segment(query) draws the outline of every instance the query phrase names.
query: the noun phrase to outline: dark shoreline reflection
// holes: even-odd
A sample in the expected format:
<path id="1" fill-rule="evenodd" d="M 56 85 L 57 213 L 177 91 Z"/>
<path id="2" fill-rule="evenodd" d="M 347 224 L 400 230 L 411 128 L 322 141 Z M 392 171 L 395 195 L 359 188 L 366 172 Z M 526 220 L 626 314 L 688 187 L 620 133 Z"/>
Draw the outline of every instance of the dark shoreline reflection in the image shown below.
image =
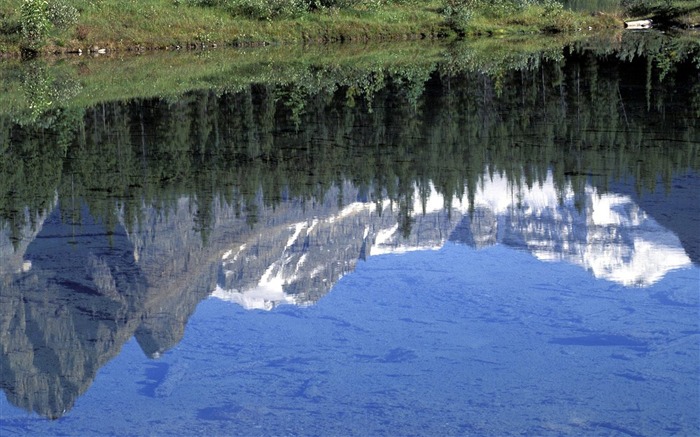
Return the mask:
<path id="1" fill-rule="evenodd" d="M 505 71 L 499 78 L 476 72 L 432 70 L 366 73 L 375 88 L 363 94 L 349 84 L 318 90 L 299 83 L 282 86 L 254 84 L 238 92 L 197 91 L 175 100 L 154 99 L 108 103 L 81 111 L 58 111 L 51 124 L 22 125 L 3 119 L 0 124 L 4 153 L 0 170 L 2 241 L 1 262 L 2 389 L 13 404 L 53 419 L 66 413 L 91 383 L 101 366 L 118 354 L 123 344 L 134 335 L 145 354 L 154 358 L 176 345 L 198 303 L 210 294 L 253 308 L 270 308 L 281 302 L 315 303 L 361 260 L 376 254 L 439 247 L 447 240 L 479 248 L 500 243 L 527 250 L 543 259 L 569 261 L 622 284 L 648 286 L 669 270 L 699 263 L 697 245 L 698 216 L 685 206 L 697 199 L 699 85 L 697 70 L 690 61 L 674 66 L 658 84 L 652 69 L 653 94 L 644 94 L 650 74 L 644 57 L 630 63 L 577 51 L 561 61 L 541 60 L 539 67 Z M 671 233 L 649 211 L 683 217 Z M 640 242 L 649 244 L 642 255 L 659 255 L 664 262 L 638 260 Z M 642 209 L 638 205 L 665 189 L 669 194 Z M 620 181 L 633 179 L 623 195 L 617 194 Z M 608 259 L 590 248 L 616 249 Z"/>

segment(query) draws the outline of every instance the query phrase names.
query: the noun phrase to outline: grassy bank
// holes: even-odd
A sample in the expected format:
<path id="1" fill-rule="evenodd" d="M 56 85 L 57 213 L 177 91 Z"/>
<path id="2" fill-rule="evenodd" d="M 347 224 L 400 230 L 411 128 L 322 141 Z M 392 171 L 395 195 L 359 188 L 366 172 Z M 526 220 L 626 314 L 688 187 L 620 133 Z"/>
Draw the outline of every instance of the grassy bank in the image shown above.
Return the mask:
<path id="1" fill-rule="evenodd" d="M 700 27 L 700 0 L 624 0 L 625 14 L 632 19 L 644 19 L 648 18 L 654 20 L 660 27 L 679 27 L 681 28 Z"/>
<path id="2" fill-rule="evenodd" d="M 75 22 L 65 26 L 51 26 L 41 47 L 42 52 L 87 50 L 94 46 L 113 50 L 167 48 L 220 45 L 315 41 L 401 39 L 410 37 L 435 36 L 448 31 L 430 3 L 419 6 L 396 4 L 371 10 L 361 5 L 352 9 L 328 9 L 320 11 L 292 13 L 271 17 L 236 15 L 226 8 L 214 6 L 199 6 L 193 2 L 176 2 L 172 0 L 63 0 L 77 11 Z M 0 14 L 5 23 L 0 51 L 15 51 L 24 43 L 21 26 L 21 0 L 9 0 L 1 7 Z"/>
<path id="3" fill-rule="evenodd" d="M 0 55 L 18 55 L 21 50 L 43 53 L 56 53 L 105 49 L 109 51 L 188 48 L 230 45 L 341 41 L 375 41 L 455 37 L 467 35 L 569 32 L 622 26 L 621 22 L 612 16 L 566 11 L 553 0 L 491 0 L 480 2 L 468 0 L 59 0 L 5 0 L 0 6 Z"/>

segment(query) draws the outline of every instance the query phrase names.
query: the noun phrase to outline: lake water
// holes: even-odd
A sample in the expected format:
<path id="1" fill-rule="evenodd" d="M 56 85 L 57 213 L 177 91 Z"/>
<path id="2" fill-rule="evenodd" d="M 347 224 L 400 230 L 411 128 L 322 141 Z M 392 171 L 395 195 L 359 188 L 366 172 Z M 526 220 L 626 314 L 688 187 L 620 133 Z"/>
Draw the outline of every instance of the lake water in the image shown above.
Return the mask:
<path id="1" fill-rule="evenodd" d="M 348 58 L 330 55 L 236 64 L 219 60 L 242 54 L 203 53 L 183 61 L 208 73 L 195 80 L 182 68 L 173 84 L 196 83 L 183 92 L 160 86 L 179 58 L 156 58 L 163 77 L 133 82 L 140 95 L 113 99 L 108 82 L 91 89 L 100 69 L 150 77 L 147 58 L 19 65 L 3 73 L 5 91 L 18 102 L 0 113 L 0 219 L 0 383 L 0 435 L 552 435 L 657 436 L 700 435 L 700 48 L 681 39 L 635 34 L 615 43 L 580 43 L 515 54 L 469 45 L 419 47 L 425 57 L 357 51 Z M 244 54 L 266 58 L 264 48 Z"/>

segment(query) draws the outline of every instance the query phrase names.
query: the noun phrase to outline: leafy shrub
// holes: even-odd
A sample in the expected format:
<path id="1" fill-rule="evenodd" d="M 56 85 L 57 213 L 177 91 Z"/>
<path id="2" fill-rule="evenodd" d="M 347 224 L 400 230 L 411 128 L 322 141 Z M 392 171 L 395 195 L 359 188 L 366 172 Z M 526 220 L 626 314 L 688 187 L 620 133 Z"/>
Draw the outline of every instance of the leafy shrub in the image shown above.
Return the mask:
<path id="1" fill-rule="evenodd" d="M 0 34 L 8 35 L 19 34 L 22 32 L 22 25 L 19 20 L 12 17 L 5 17 L 0 13 Z"/>
<path id="2" fill-rule="evenodd" d="M 672 3 L 671 0 L 622 0 L 621 5 L 627 14 L 634 16 L 641 16 L 650 14 L 660 9 L 668 9 L 672 7 Z"/>
<path id="3" fill-rule="evenodd" d="M 176 5 L 185 4 L 200 7 L 217 7 L 226 10 L 233 15 L 246 17 L 256 19 L 267 20 L 282 17 L 289 18 L 298 16 L 305 12 L 310 11 L 334 8 L 341 9 L 353 7 L 363 0 L 174 0 Z"/>
<path id="4" fill-rule="evenodd" d="M 500 18 L 523 11 L 528 8 L 534 6 L 539 6 L 544 8 L 547 14 L 557 13 L 563 10 L 563 4 L 556 0 L 487 0 L 479 2 L 479 7 L 484 15 Z"/>
<path id="5" fill-rule="evenodd" d="M 48 18 L 48 4 L 46 0 L 24 0 L 21 9 L 21 17 L 22 35 L 24 39 L 25 49 L 34 50 L 41 46 L 49 30 L 51 24 Z"/>
<path id="6" fill-rule="evenodd" d="M 465 28 L 471 18 L 478 3 L 476 0 L 445 0 L 442 10 L 442 14 L 448 25 L 454 28 L 462 30 Z"/>
<path id="7" fill-rule="evenodd" d="M 388 2 L 385 0 L 362 0 L 357 4 L 352 6 L 357 6 L 357 10 L 375 11 L 383 6 Z M 398 2 L 391 2 L 395 4 L 398 4 Z"/>
<path id="8" fill-rule="evenodd" d="M 295 17 L 308 10 L 308 4 L 303 0 L 227 0 L 226 8 L 231 14 L 256 19 L 267 20 L 279 17 Z"/>
<path id="9" fill-rule="evenodd" d="M 361 2 L 361 0 L 307 0 L 308 5 L 308 9 L 314 9 L 335 8 L 339 9 L 350 8 L 355 6 Z"/>
<path id="10" fill-rule="evenodd" d="M 187 0 L 186 4 L 189 4 L 193 6 L 205 7 L 209 7 L 224 6 L 228 2 L 225 0 Z M 180 4 L 181 2 L 176 0 L 176 4 Z"/>
<path id="11" fill-rule="evenodd" d="M 541 8 L 546 16 L 550 17 L 560 15 L 563 10 L 563 4 L 556 0 L 443 0 L 443 4 L 442 13 L 446 20 L 447 24 L 457 30 L 465 30 L 469 22 L 475 14 L 494 19 L 501 19 L 524 12 L 531 7 L 536 7 Z"/>
<path id="12" fill-rule="evenodd" d="M 79 13 L 77 9 L 61 0 L 53 0 L 48 6 L 47 12 L 49 21 L 57 28 L 65 29 L 68 28 L 76 23 L 79 17 Z"/>

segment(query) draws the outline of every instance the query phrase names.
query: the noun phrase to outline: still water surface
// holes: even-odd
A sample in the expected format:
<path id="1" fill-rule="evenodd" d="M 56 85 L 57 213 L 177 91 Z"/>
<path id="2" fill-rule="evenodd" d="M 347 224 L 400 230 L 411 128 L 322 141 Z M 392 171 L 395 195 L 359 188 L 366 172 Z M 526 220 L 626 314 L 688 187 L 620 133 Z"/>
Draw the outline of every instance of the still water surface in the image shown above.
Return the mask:
<path id="1" fill-rule="evenodd" d="M 223 91 L 203 89 L 174 97 L 107 102 L 88 108 L 65 107 L 37 117 L 5 115 L 2 122 L 4 189 L 1 246 L 2 299 L 0 429 L 3 435 L 582 435 L 694 435 L 700 433 L 700 327 L 699 266 L 700 187 L 698 70 L 691 57 L 668 68 L 646 55 L 629 55 L 622 46 L 615 52 L 578 47 L 522 59 L 497 71 L 457 50 L 438 63 L 347 70 L 312 66 L 295 80 L 256 83 Z"/>

